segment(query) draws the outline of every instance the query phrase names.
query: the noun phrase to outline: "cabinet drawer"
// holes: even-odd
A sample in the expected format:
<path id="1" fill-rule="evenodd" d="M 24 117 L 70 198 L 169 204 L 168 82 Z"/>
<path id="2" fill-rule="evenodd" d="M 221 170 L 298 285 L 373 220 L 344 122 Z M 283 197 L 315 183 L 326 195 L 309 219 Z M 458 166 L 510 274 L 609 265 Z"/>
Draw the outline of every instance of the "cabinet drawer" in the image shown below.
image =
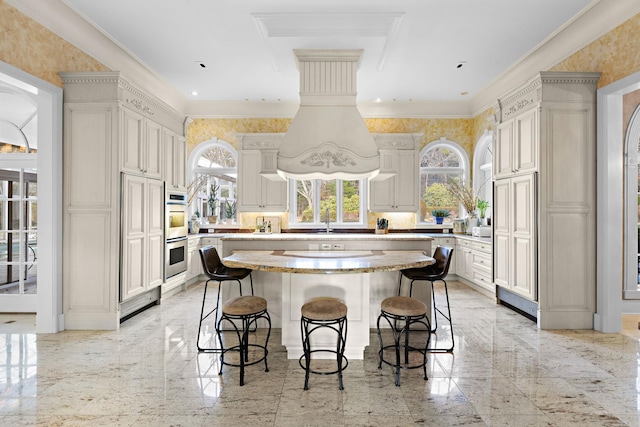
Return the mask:
<path id="1" fill-rule="evenodd" d="M 487 274 L 479 270 L 474 270 L 472 281 L 478 285 L 491 291 L 495 291 L 495 285 L 492 283 L 490 274 Z"/>
<path id="2" fill-rule="evenodd" d="M 491 257 L 484 253 L 477 252 L 473 252 L 473 271 L 477 270 L 485 272 L 485 274 L 491 275 L 491 270 L 492 266 L 491 261 Z"/>
<path id="3" fill-rule="evenodd" d="M 206 246 L 214 246 L 219 244 L 219 238 L 206 237 L 202 237 L 200 240 L 201 246 L 205 247 Z"/>
<path id="4" fill-rule="evenodd" d="M 200 243 L 200 238 L 191 238 L 189 239 L 188 240 L 188 249 L 191 250 L 195 249 Z"/>
<path id="5" fill-rule="evenodd" d="M 456 239 L 452 237 L 450 238 L 443 238 L 437 237 L 439 238 L 434 238 L 432 245 L 434 249 L 436 245 L 451 247 L 451 248 L 455 248 L 456 243 Z"/>
<path id="6" fill-rule="evenodd" d="M 456 239 L 457 243 L 458 246 L 462 248 L 471 248 L 471 241 L 464 239 Z"/>
<path id="7" fill-rule="evenodd" d="M 474 241 L 475 242 L 471 242 L 472 244 L 472 249 L 483 252 L 491 254 L 492 250 L 492 244 L 490 243 Z"/>

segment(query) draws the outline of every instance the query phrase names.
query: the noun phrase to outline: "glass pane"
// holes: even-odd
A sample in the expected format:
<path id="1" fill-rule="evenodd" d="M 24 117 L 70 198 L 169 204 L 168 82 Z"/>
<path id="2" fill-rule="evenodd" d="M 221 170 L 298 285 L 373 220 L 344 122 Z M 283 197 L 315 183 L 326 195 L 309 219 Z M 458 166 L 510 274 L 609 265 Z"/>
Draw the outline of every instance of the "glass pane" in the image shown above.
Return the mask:
<path id="1" fill-rule="evenodd" d="M 24 294 L 37 294 L 37 265 L 34 263 L 28 263 L 23 266 L 25 275 L 24 286 Z"/>
<path id="2" fill-rule="evenodd" d="M 420 167 L 460 167 L 461 165 L 460 159 L 456 153 L 450 149 L 445 147 L 435 147 L 435 148 L 428 150 L 423 156 L 421 160 Z"/>
<path id="3" fill-rule="evenodd" d="M 342 208 L 343 212 L 343 222 L 347 223 L 352 222 L 360 222 L 360 180 L 342 180 L 343 202 Z"/>
<path id="4" fill-rule="evenodd" d="M 296 214 L 297 222 L 305 223 L 309 223 L 313 222 L 314 215 L 313 208 L 313 196 L 314 182 L 310 180 L 295 180 L 296 190 Z"/>
<path id="5" fill-rule="evenodd" d="M 324 181 L 320 181 L 320 218 L 322 222 L 326 221 L 326 216 L 328 211 L 330 221 L 335 222 L 337 217 L 336 204 L 336 190 L 337 180 L 332 180 L 326 181 L 322 180 Z"/>
<path id="6" fill-rule="evenodd" d="M 444 219 L 444 223 L 450 223 L 459 215 L 459 202 L 449 190 L 445 184 L 448 179 L 459 176 L 459 174 L 451 173 L 422 173 L 420 177 L 420 193 L 422 196 L 420 202 L 421 221 L 432 223 L 436 222 L 434 217 L 431 212 L 436 209 L 449 210 L 449 216 Z"/>
<path id="7" fill-rule="evenodd" d="M 236 162 L 234 157 L 232 153 L 228 150 L 226 148 L 217 146 L 210 149 L 202 155 L 198 162 L 198 166 L 216 168 L 236 168 Z"/>

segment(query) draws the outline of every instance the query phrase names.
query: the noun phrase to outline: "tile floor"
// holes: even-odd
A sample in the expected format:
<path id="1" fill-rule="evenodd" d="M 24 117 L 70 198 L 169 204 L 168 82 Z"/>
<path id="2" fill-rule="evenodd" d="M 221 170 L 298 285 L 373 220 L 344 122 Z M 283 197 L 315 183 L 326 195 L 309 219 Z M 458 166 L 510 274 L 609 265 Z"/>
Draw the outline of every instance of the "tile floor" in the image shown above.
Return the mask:
<path id="1" fill-rule="evenodd" d="M 639 340 L 623 334 L 604 334 L 592 331 L 539 331 L 532 322 L 457 282 L 450 283 L 456 341 L 455 353 L 431 355 L 428 367 L 429 381 L 424 381 L 420 370 L 402 371 L 402 385 L 395 388 L 392 368 L 377 369 L 377 338 L 374 333 L 364 361 L 351 360 L 344 374 L 345 391 L 338 391 L 336 376 L 311 376 L 309 391 L 302 391 L 304 376 L 296 360 L 288 361 L 283 347 L 279 344 L 279 331 L 275 329 L 269 347 L 269 372 L 260 364 L 247 368 L 245 387 L 238 387 L 238 368 L 225 368 L 223 376 L 218 376 L 218 355 L 197 353 L 195 342 L 202 283 L 123 323 L 119 331 L 70 331 L 49 335 L 34 335 L 33 316 L 0 315 L 0 425 L 85 426 L 330 426 L 385 426 L 426 425 L 449 426 L 640 426 Z"/>

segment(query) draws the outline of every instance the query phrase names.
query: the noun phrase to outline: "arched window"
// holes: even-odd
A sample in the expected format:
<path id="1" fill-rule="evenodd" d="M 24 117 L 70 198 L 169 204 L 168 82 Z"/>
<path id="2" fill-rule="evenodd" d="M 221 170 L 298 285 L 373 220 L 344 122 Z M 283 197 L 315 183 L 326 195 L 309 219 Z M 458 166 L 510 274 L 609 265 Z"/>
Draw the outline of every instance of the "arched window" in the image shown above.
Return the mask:
<path id="1" fill-rule="evenodd" d="M 486 212 L 487 217 L 491 217 L 492 207 L 492 162 L 493 132 L 489 131 L 485 132 L 476 144 L 474 152 L 473 175 L 473 187 L 480 200 L 484 200 L 489 203 L 489 207 Z"/>
<path id="2" fill-rule="evenodd" d="M 224 222 L 236 220 L 237 151 L 229 143 L 216 139 L 202 142 L 193 150 L 189 157 L 189 202 L 191 212 L 197 216 L 208 218 L 209 222 Z"/>
<path id="3" fill-rule="evenodd" d="M 449 210 L 449 216 L 444 219 L 444 223 L 450 223 L 456 218 L 460 216 L 461 208 L 459 202 L 448 189 L 447 182 L 454 180 L 464 183 L 469 183 L 468 158 L 463 148 L 454 142 L 442 138 L 426 145 L 421 152 L 419 159 L 420 181 L 420 204 L 419 223 L 428 224 L 436 223 L 432 211 L 437 210 Z"/>

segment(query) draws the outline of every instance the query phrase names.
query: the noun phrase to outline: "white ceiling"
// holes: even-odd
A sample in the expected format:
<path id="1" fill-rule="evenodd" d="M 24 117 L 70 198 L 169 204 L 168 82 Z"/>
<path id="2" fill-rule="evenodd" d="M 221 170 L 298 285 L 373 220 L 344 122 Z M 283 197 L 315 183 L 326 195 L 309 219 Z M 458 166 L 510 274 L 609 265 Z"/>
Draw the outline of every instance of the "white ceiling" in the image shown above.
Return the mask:
<path id="1" fill-rule="evenodd" d="M 471 117 L 495 104 L 496 99 L 542 70 L 547 70 L 640 12 L 640 0 L 220 0 L 4 0 L 113 70 L 118 71 L 189 117 L 292 117 L 297 110 L 299 83 L 293 49 L 364 49 L 358 72 L 358 108 L 364 117 Z"/>
<path id="2" fill-rule="evenodd" d="M 63 0 L 190 100 L 225 101 L 298 101 L 298 75 L 292 50 L 300 48 L 337 48 L 364 49 L 358 73 L 358 102 L 370 102 L 379 98 L 384 101 L 464 101 L 472 97 L 588 7 L 593 0 L 307 0 L 108 0 Z"/>

